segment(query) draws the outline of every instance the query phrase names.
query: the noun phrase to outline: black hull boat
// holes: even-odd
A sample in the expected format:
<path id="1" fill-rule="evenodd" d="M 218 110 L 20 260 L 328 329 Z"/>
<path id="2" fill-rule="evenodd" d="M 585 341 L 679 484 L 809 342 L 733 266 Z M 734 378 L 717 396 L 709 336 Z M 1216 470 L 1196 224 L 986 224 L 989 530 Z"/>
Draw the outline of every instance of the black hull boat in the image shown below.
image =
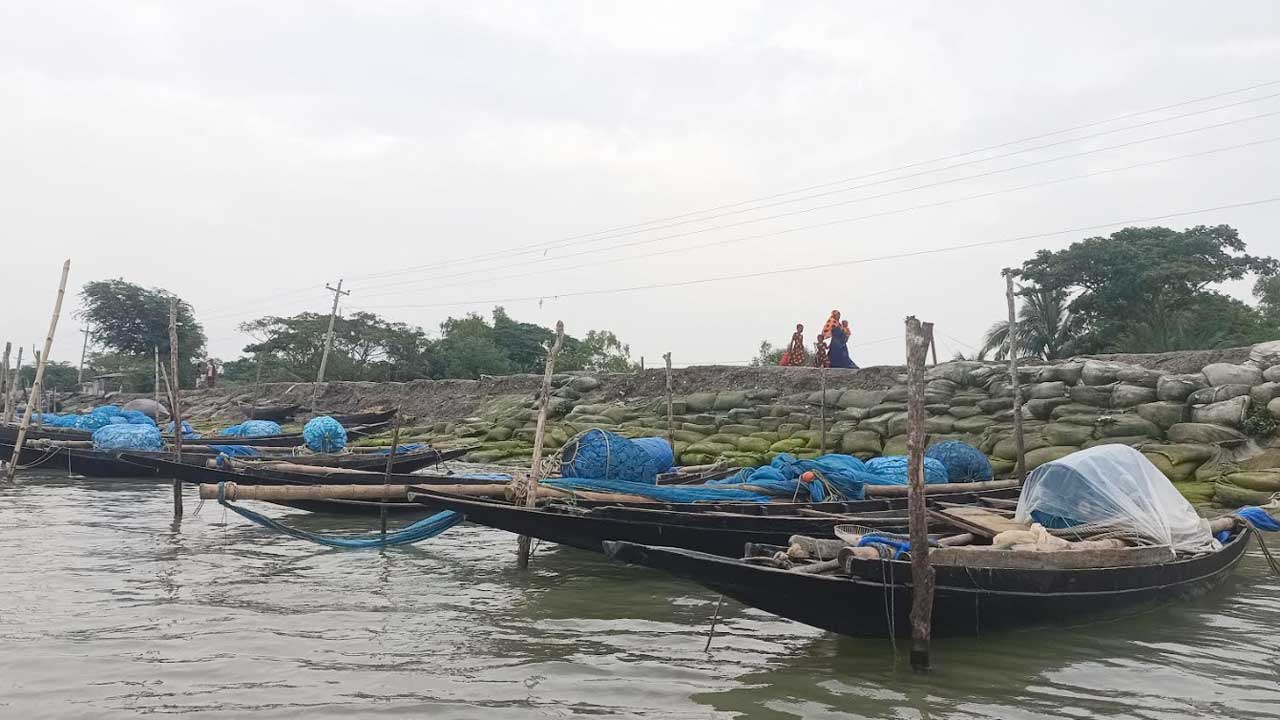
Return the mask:
<path id="1" fill-rule="evenodd" d="M 1159 564 L 1079 569 L 1002 569 L 964 566 L 935 566 L 937 585 L 933 602 L 932 630 L 934 637 L 971 636 L 995 630 L 1067 624 L 1116 616 L 1204 594 L 1223 582 L 1243 555 L 1251 530 L 1237 530 L 1221 550 Z M 696 582 L 747 605 L 812 626 L 853 637 L 910 636 L 911 578 L 910 561 L 852 560 L 854 577 L 839 577 L 793 572 L 680 548 L 652 546 L 622 541 L 605 542 L 605 553 L 615 560 L 665 571 Z"/>
<path id="2" fill-rule="evenodd" d="M 26 440 L 88 441 L 93 437 L 91 432 L 70 428 L 55 428 L 51 427 L 41 428 L 33 424 L 28 429 Z M 16 443 L 19 432 L 19 426 L 11 423 L 0 424 L 0 441 L 12 445 Z"/>
<path id="3" fill-rule="evenodd" d="M 220 445 L 240 445 L 254 447 L 295 447 L 302 446 L 305 441 L 301 432 L 255 437 L 221 436 L 217 435 L 198 438 L 183 438 L 183 446 Z M 386 423 L 379 423 L 346 428 L 348 438 L 353 439 L 365 437 L 379 433 L 386 429 Z M 170 443 L 174 440 L 171 435 L 165 437 L 166 443 Z"/>
<path id="4" fill-rule="evenodd" d="M 411 490 L 409 499 L 462 513 L 470 522 L 599 553 L 605 540 L 625 540 L 636 543 L 686 548 L 728 557 L 740 557 L 747 542 L 787 545 L 792 535 L 830 535 L 834 526 L 862 521 L 887 529 L 905 527 L 906 498 L 889 498 L 838 503 L 754 503 L 768 506 L 775 514 L 733 514 L 690 503 L 678 511 L 646 509 L 645 504 L 628 505 L 618 504 L 592 509 L 562 503 L 532 509 L 500 501 L 469 499 L 416 488 Z M 1016 497 L 1017 488 L 930 496 L 932 502 L 973 503 L 982 498 L 1007 499 Z M 825 511 L 812 511 L 819 506 L 831 508 Z M 805 516 L 806 511 L 816 512 L 816 516 Z"/>
<path id="5" fill-rule="evenodd" d="M 157 473 L 152 467 L 119 457 L 119 453 L 55 446 L 34 446 L 26 445 L 19 457 L 19 467 L 29 470 L 62 471 L 97 478 L 123 478 L 154 477 Z M 12 456 L 15 446 L 11 441 L 0 442 L 0 458 L 7 462 Z"/>
<path id="6" fill-rule="evenodd" d="M 239 408 L 247 419 L 264 420 L 279 422 L 291 419 L 298 413 L 300 406 L 296 404 L 256 405 L 240 404 Z"/>

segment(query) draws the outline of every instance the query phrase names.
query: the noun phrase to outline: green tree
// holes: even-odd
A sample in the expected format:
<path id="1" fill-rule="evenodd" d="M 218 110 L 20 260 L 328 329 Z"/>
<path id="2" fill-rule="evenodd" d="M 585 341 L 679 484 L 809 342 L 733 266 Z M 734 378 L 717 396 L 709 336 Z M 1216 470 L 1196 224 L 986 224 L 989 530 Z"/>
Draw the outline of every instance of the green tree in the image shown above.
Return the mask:
<path id="1" fill-rule="evenodd" d="M 1037 357 L 1048 360 L 1066 357 L 1076 353 L 1080 344 L 1082 328 L 1080 320 L 1068 310 L 1065 294 L 1060 291 L 1021 287 L 1018 294 L 1021 298 L 1021 305 L 1018 312 L 1018 323 L 1013 344 L 1018 357 Z M 1007 359 L 1009 350 L 1009 322 L 1005 320 L 993 324 L 986 333 L 979 356 L 984 358 L 987 353 L 993 353 L 995 360 Z"/>
<path id="2" fill-rule="evenodd" d="M 779 365 L 786 349 L 777 347 L 767 340 L 762 340 L 759 347 L 757 355 L 750 361 L 750 366 L 764 366 Z"/>
<path id="3" fill-rule="evenodd" d="M 67 362 L 53 361 L 46 364 L 44 379 L 44 388 L 48 390 L 67 391 L 77 389 L 78 368 Z M 35 364 L 23 364 L 20 381 L 24 387 L 29 387 L 33 384 L 36 370 Z"/>
<path id="4" fill-rule="evenodd" d="M 435 344 L 442 364 L 444 377 L 476 379 L 483 374 L 508 374 L 515 371 L 515 366 L 498 344 L 493 328 L 479 314 L 471 313 L 461 318 L 449 318 L 441 324 L 442 337 Z"/>
<path id="5" fill-rule="evenodd" d="M 630 347 L 619 339 L 612 331 L 602 330 L 589 330 L 582 340 L 566 336 L 562 354 L 563 362 L 558 362 L 557 367 L 566 370 L 583 370 L 599 372 L 626 372 L 634 369 L 637 364 L 632 362 L 630 355 Z"/>
<path id="6" fill-rule="evenodd" d="M 1141 337 L 1144 348 L 1153 351 L 1175 349 L 1188 340 L 1213 335 L 1213 324 L 1226 322 L 1230 329 L 1223 342 L 1250 342 L 1257 324 L 1248 319 L 1249 307 L 1222 302 L 1213 286 L 1254 273 L 1267 276 L 1276 274 L 1277 262 L 1271 258 L 1248 255 L 1236 230 L 1227 225 L 1191 227 L 1179 232 L 1165 227 L 1125 228 L 1107 237 L 1090 237 L 1058 252 L 1043 250 L 1023 265 L 1022 276 L 1034 286 L 1072 298 L 1067 308 L 1083 329 L 1079 351 L 1125 351 Z"/>
<path id="7" fill-rule="evenodd" d="M 191 306 L 165 289 L 147 288 L 118 279 L 88 282 L 80 292 L 82 308 L 77 314 L 89 324 L 93 342 L 112 352 L 153 359 L 154 349 L 158 347 L 163 358 L 167 359 L 169 352 L 169 319 L 171 302 L 177 301 L 177 331 L 180 380 L 184 386 L 192 385 L 198 360 L 204 356 L 206 339 L 201 325 L 196 321 Z"/>
<path id="8" fill-rule="evenodd" d="M 335 319 L 333 343 L 326 366 L 326 380 L 361 380 L 412 379 L 432 374 L 425 348 L 427 341 L 422 329 L 401 323 L 392 323 L 372 313 L 359 312 Z M 261 360 L 264 381 L 307 381 L 315 378 L 322 357 L 329 319 L 328 315 L 307 312 L 290 317 L 269 316 L 241 324 L 240 330 L 260 340 L 243 348 L 251 357 L 224 364 L 224 377 L 230 380 L 253 380 Z"/>

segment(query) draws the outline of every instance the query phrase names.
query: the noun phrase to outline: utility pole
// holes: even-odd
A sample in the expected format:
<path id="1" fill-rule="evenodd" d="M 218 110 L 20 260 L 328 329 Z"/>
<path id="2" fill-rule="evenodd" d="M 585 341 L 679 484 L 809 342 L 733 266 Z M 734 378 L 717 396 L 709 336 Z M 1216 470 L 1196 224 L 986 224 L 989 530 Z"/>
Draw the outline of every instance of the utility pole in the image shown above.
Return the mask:
<path id="1" fill-rule="evenodd" d="M 326 284 L 326 290 L 334 293 L 333 303 L 316 382 L 313 388 L 311 403 L 311 414 L 315 417 L 318 394 L 320 386 L 324 381 L 327 359 L 332 343 L 335 323 L 340 297 L 346 295 L 350 295 L 350 291 L 342 291 L 343 281 L 341 277 L 336 288 Z"/>
<path id="2" fill-rule="evenodd" d="M 90 333 L 90 329 L 86 327 L 79 331 L 85 336 L 82 345 L 82 351 L 77 379 L 77 385 L 82 385 L 85 362 L 87 351 L 87 345 Z"/>

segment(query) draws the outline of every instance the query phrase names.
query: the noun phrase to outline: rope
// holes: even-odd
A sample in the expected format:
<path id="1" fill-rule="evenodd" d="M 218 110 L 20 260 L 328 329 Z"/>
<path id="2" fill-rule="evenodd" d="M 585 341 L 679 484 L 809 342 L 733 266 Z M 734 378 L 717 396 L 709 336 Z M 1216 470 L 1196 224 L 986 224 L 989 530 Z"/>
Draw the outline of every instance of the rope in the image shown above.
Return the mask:
<path id="1" fill-rule="evenodd" d="M 326 546 L 347 549 L 370 548 L 410 544 L 433 538 L 464 520 L 464 516 L 452 511 L 442 511 L 393 533 L 359 537 L 339 537 L 322 535 L 286 526 L 277 521 L 226 500 L 225 493 L 225 482 L 219 482 L 218 487 L 218 501 L 222 506 L 259 525 L 293 537 Z"/>

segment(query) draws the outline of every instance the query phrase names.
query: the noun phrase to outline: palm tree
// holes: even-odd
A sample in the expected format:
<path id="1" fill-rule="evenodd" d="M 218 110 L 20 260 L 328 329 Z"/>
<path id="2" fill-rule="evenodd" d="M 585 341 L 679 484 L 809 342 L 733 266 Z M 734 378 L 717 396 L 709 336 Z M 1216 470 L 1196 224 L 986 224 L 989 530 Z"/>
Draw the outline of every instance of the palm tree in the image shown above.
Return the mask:
<path id="1" fill-rule="evenodd" d="M 1018 315 L 1019 319 L 1013 345 L 1020 357 L 1033 356 L 1048 360 L 1066 357 L 1074 353 L 1082 338 L 1083 323 L 1069 311 L 1065 293 L 1036 287 L 1026 288 L 1020 286 L 1018 293 L 1023 299 Z M 994 351 L 994 359 L 1001 360 L 1007 358 L 1009 350 L 1008 321 L 1001 321 L 991 325 L 984 338 L 983 351 Z"/>

